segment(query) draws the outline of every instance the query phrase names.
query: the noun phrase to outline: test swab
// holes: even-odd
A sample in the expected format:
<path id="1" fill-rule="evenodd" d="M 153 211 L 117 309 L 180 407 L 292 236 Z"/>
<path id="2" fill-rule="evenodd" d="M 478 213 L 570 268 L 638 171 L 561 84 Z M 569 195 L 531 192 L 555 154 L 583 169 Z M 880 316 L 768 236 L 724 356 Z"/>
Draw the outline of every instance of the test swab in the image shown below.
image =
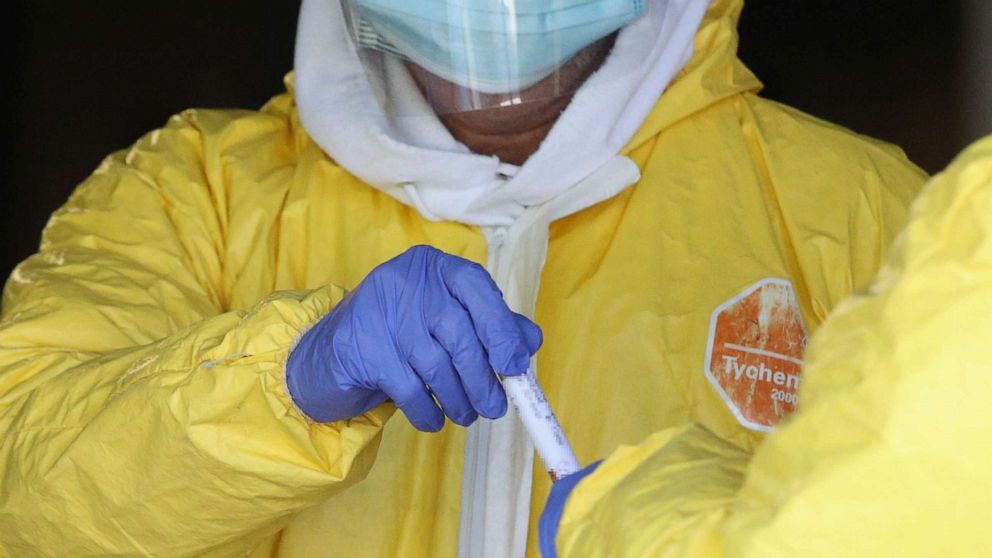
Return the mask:
<path id="1" fill-rule="evenodd" d="M 580 467 L 579 462 L 545 396 L 532 369 L 528 368 L 526 374 L 503 377 L 503 385 L 509 400 L 514 406 L 540 457 L 553 482 L 578 471 Z"/>

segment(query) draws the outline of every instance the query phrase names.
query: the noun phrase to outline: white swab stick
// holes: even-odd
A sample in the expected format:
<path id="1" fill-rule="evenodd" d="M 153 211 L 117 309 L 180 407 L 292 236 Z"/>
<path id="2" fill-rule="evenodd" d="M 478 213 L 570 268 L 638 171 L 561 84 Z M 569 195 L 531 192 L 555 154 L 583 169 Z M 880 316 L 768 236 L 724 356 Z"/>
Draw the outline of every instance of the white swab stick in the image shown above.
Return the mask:
<path id="1" fill-rule="evenodd" d="M 581 468 L 572 448 L 569 443 L 538 382 L 533 370 L 529 368 L 526 373 L 518 376 L 503 376 L 503 385 L 509 400 L 515 407 L 546 469 L 554 481 L 576 472 Z"/>

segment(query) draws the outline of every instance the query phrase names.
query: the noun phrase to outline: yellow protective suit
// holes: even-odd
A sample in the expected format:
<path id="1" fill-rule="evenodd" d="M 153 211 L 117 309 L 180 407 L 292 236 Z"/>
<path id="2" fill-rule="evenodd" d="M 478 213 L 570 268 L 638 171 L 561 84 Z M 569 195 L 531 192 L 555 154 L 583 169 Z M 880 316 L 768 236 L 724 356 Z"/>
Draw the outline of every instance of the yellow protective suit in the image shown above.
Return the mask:
<path id="1" fill-rule="evenodd" d="M 293 409 L 282 386 L 283 365 L 295 339 L 378 264 L 421 242 L 481 262 L 486 258 L 486 241 L 476 227 L 431 221 L 360 181 L 327 157 L 300 126 L 291 90 L 257 112 L 196 110 L 178 115 L 132 147 L 109 157 L 50 220 L 39 252 L 14 270 L 4 293 L 0 343 L 0 552 L 9 556 L 118 554 L 254 556 L 454 556 L 457 543 L 464 430 L 449 426 L 437 435 L 416 432 L 387 404 L 351 421 L 314 425 Z M 699 422 L 731 443 L 750 448 L 763 434 L 742 425 L 704 370 L 713 316 L 733 318 L 718 328 L 725 344 L 743 347 L 721 377 L 747 380 L 773 371 L 749 364 L 745 356 L 789 350 L 782 363 L 795 362 L 804 342 L 798 306 L 810 331 L 841 300 L 868 283 L 925 177 L 897 150 L 756 96 L 760 84 L 736 58 L 738 0 L 719 0 L 712 5 L 697 36 L 695 54 L 624 151 L 642 168 L 642 180 L 615 197 L 553 224 L 536 317 L 546 333 L 539 368 L 542 383 L 584 462 L 666 427 Z M 532 497 L 531 555 L 536 555 L 536 522 L 550 483 L 537 466 Z M 782 327 L 751 340 L 744 328 L 753 310 Z M 762 399 L 757 419 L 775 422 L 786 402 Z M 756 284 L 770 286 L 738 308 L 725 305 Z M 747 394 L 732 390 L 726 399 L 748 406 Z"/>
<path id="2" fill-rule="evenodd" d="M 751 456 L 702 426 L 681 426 L 656 433 L 640 445 L 621 448 L 578 485 L 567 503 L 557 541 L 561 556 L 826 556 L 992 556 L 992 532 L 987 525 L 992 509 L 992 410 L 992 151 L 992 137 L 971 147 L 925 189 L 891 258 L 869 290 L 842 304 L 817 333 L 810 347 L 801 409 Z"/>

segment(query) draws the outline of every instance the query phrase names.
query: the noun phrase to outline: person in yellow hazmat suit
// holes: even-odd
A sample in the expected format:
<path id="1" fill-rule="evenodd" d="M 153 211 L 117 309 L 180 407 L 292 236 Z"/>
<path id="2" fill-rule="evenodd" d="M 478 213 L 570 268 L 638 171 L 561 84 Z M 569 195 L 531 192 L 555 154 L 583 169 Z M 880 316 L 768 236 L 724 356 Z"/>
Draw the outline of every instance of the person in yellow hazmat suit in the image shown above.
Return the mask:
<path id="1" fill-rule="evenodd" d="M 988 443 L 992 425 L 992 344 L 992 140 L 991 136 L 970 147 L 929 184 L 914 206 L 908 225 L 873 285 L 840 305 L 811 340 L 800 409 L 751 455 L 702 425 L 681 425 L 657 432 L 638 445 L 623 446 L 577 484 L 569 497 L 556 483 L 541 525 L 544 556 L 555 556 L 554 530 L 558 556 L 908 556 L 990 556 L 992 536 L 987 524 L 992 507 L 992 444 Z"/>
<path id="2" fill-rule="evenodd" d="M 551 485 L 495 378 L 533 368 L 584 463 L 664 428 L 701 424 L 720 442 L 748 451 L 796 407 L 806 338 L 837 303 L 868 284 L 926 176 L 898 150 L 757 96 L 761 84 L 736 57 L 739 0 L 475 1 L 303 0 L 289 90 L 256 111 L 189 110 L 104 161 L 48 222 L 39 252 L 14 269 L 4 289 L 0 348 L 0 555 L 320 556 L 537 556 L 537 520 Z"/>

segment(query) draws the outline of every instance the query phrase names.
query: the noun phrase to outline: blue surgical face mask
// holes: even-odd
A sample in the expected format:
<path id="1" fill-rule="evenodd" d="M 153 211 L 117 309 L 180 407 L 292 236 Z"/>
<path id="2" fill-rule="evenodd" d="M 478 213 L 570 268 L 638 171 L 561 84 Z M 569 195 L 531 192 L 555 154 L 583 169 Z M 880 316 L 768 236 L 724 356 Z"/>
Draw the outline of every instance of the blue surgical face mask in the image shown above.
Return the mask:
<path id="1" fill-rule="evenodd" d="M 548 75 L 583 48 L 621 28 L 644 13 L 646 0 L 344 0 L 353 9 L 352 17 L 357 18 L 358 46 L 390 52 L 406 58 L 433 74 L 474 91 L 490 94 L 502 94 L 525 89 Z"/>

